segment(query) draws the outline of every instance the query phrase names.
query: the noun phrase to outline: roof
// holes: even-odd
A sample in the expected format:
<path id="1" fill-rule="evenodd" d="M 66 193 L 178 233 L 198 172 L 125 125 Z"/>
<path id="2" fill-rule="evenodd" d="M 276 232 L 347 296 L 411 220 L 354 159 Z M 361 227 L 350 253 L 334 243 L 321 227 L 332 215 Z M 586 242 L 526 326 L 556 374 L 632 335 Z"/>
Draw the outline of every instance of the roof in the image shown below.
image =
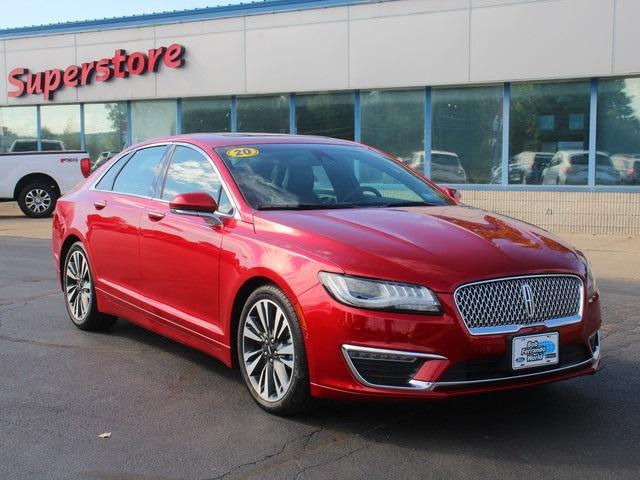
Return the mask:
<path id="1" fill-rule="evenodd" d="M 204 133 L 182 134 L 146 140 L 134 145 L 129 148 L 137 148 L 141 146 L 166 142 L 184 142 L 206 147 L 213 148 L 233 146 L 277 144 L 320 144 L 343 145 L 356 145 L 362 148 L 362 145 L 351 141 L 319 136 L 307 135 L 284 134 L 262 133 L 226 133 Z"/>
<path id="2" fill-rule="evenodd" d="M 65 22 L 52 24 L 0 29 L 0 39 L 40 36 L 84 32 L 89 31 L 115 29 L 176 23 L 273 13 L 331 7 L 375 2 L 383 0 L 260 0 L 246 3 L 199 8 L 195 9 L 170 11 L 119 17 Z"/>

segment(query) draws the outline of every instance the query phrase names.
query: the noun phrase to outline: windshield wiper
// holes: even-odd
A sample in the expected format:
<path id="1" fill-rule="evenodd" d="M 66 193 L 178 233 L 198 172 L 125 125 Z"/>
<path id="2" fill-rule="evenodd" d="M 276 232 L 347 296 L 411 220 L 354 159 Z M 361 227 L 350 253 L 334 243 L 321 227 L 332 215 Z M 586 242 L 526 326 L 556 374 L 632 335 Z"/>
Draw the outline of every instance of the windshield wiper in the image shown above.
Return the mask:
<path id="1" fill-rule="evenodd" d="M 261 211 L 264 210 L 266 211 L 271 210 L 304 210 L 327 209 L 357 208 L 359 208 L 359 205 L 341 204 L 296 204 L 274 205 L 260 205 L 256 208 Z"/>
<path id="2" fill-rule="evenodd" d="M 372 203 L 367 205 L 378 207 L 401 207 L 422 206 L 438 206 L 438 204 L 431 203 L 425 202 L 419 201 L 421 202 L 413 201 L 407 201 L 405 202 L 399 202 L 377 203 Z"/>

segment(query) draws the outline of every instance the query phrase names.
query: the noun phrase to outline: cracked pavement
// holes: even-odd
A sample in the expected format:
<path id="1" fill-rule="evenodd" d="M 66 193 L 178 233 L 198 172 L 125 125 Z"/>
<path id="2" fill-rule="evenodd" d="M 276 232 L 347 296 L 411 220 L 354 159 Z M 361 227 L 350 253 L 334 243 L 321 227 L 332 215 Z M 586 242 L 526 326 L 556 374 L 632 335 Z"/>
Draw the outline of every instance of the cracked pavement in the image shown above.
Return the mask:
<path id="1" fill-rule="evenodd" d="M 0 479 L 256 479 L 415 479 L 529 478 L 636 479 L 640 477 L 640 376 L 638 372 L 640 332 L 637 303 L 640 279 L 611 276 L 604 260 L 598 264 L 605 322 L 603 334 L 604 369 L 598 375 L 520 391 L 433 402 L 411 403 L 324 403 L 310 414 L 284 419 L 266 414 L 253 403 L 238 374 L 209 357 L 120 320 L 108 333 L 79 332 L 68 319 L 53 271 L 48 240 L 2 237 L 0 241 Z M 639 271 L 637 253 L 627 261 L 629 271 Z M 103 432 L 112 432 L 110 439 L 97 438 Z"/>

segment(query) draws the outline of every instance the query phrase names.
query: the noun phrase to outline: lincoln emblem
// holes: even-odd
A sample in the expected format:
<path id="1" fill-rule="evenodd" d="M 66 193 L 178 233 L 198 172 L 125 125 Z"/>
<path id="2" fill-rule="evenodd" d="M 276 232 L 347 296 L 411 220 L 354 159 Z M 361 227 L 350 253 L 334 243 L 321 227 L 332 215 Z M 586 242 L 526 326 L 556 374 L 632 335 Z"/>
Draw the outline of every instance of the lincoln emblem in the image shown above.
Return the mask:
<path id="1" fill-rule="evenodd" d="M 532 289 L 528 283 L 524 283 L 521 288 L 522 288 L 523 301 L 525 310 L 529 319 L 533 318 L 535 310 L 534 300 L 533 295 Z"/>

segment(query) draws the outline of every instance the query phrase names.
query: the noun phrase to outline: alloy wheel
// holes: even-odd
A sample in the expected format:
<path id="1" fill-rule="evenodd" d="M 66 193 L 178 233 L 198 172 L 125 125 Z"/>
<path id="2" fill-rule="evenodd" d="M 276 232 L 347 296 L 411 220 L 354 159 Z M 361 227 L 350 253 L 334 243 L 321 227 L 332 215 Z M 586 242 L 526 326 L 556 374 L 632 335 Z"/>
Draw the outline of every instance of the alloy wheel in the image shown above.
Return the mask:
<path id="1" fill-rule="evenodd" d="M 49 209 L 51 205 L 52 201 L 51 195 L 46 191 L 39 188 L 35 188 L 27 193 L 25 197 L 25 205 L 31 212 L 39 214 L 43 213 Z"/>
<path id="2" fill-rule="evenodd" d="M 88 262 L 84 254 L 80 251 L 76 250 L 71 255 L 67 263 L 65 274 L 65 284 L 66 300 L 68 304 L 70 312 L 74 321 L 79 323 L 84 319 L 91 305 L 92 290 L 91 279 Z"/>
<path id="3" fill-rule="evenodd" d="M 283 398 L 289 390 L 294 368 L 294 346 L 290 323 L 283 309 L 274 302 L 267 299 L 261 299 L 256 302 L 249 311 L 243 327 L 242 356 L 246 373 L 255 392 L 264 400 L 270 402 L 275 402 Z"/>

